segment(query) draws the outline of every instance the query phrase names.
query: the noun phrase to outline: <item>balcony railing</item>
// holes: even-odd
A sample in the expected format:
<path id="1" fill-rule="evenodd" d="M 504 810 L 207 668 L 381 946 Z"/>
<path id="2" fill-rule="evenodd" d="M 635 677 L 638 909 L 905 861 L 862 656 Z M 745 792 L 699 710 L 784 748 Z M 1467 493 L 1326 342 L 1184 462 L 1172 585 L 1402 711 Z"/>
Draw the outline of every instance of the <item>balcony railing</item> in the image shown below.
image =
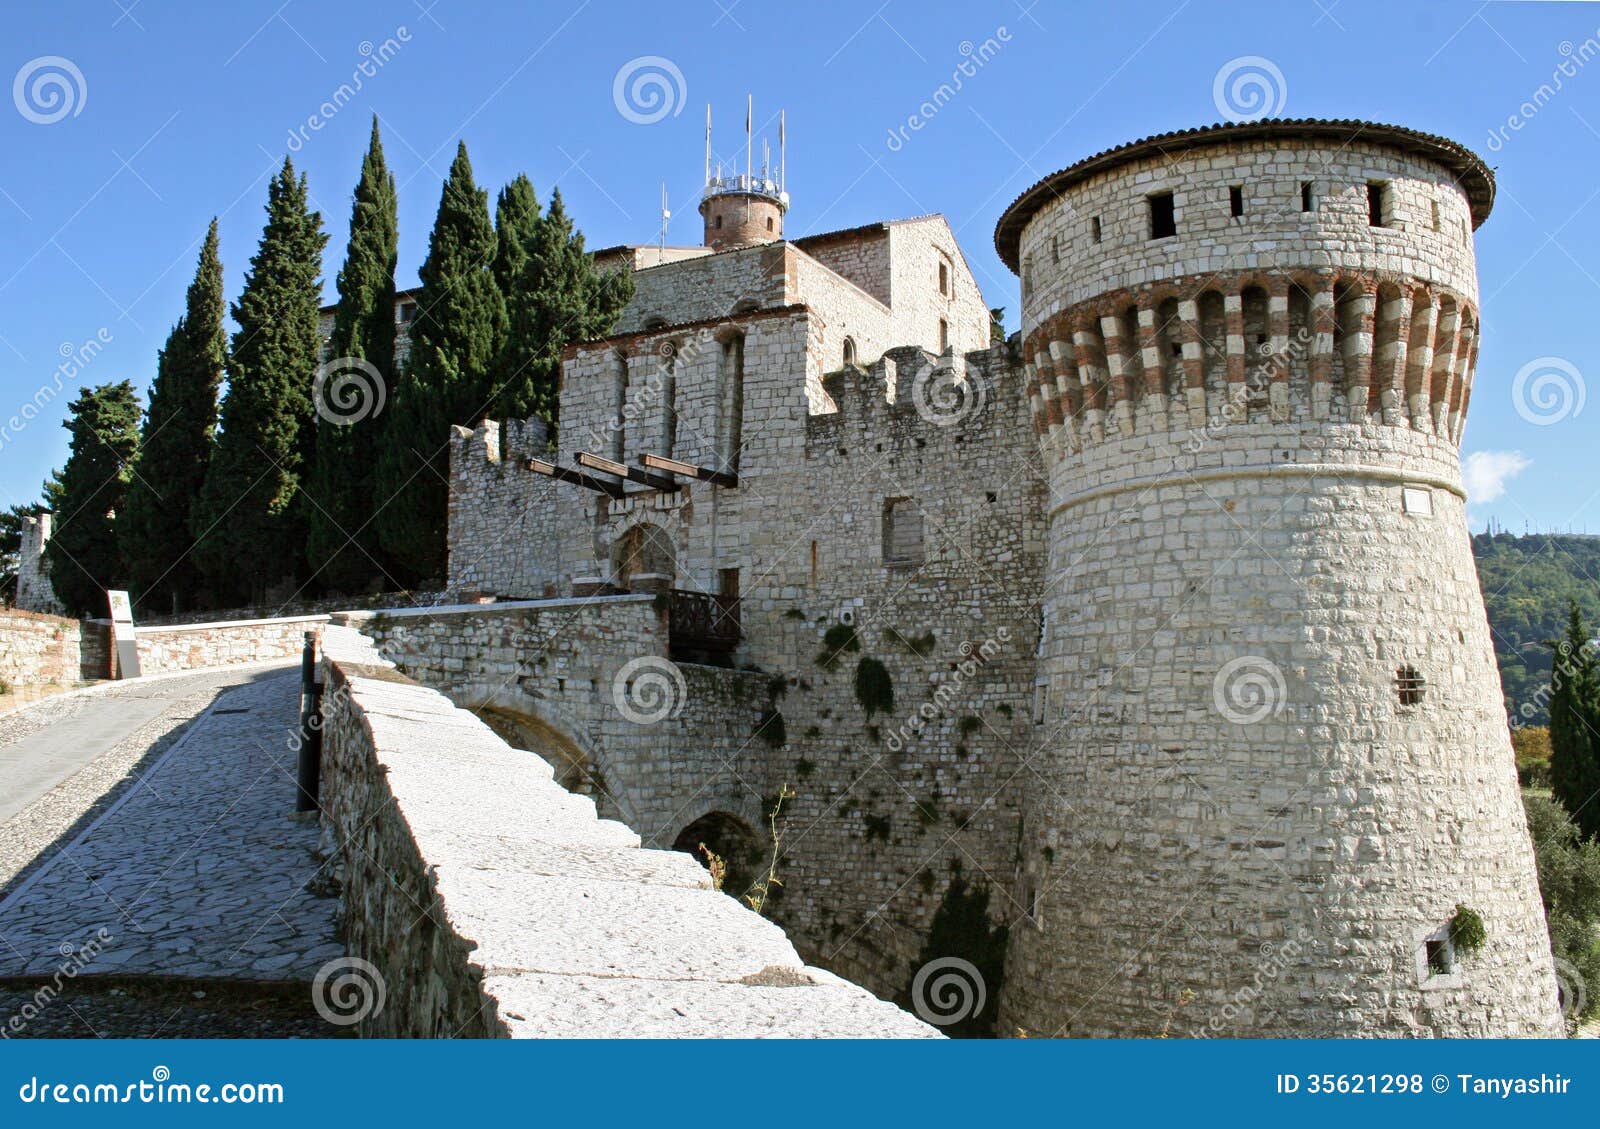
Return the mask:
<path id="1" fill-rule="evenodd" d="M 701 651 L 724 654 L 734 651 L 740 639 L 739 599 L 690 590 L 670 589 L 669 594 L 669 635 L 672 648 L 676 651 Z"/>

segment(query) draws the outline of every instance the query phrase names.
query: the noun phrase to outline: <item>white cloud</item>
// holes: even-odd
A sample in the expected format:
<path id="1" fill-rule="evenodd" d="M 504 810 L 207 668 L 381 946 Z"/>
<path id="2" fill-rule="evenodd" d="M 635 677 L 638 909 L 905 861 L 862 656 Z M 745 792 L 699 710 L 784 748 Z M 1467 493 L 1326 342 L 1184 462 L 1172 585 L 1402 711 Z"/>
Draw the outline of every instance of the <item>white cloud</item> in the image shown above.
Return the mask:
<path id="1" fill-rule="evenodd" d="M 1519 451 L 1479 451 L 1468 454 L 1463 461 L 1463 476 L 1469 504 L 1481 504 L 1494 501 L 1505 494 L 1507 481 L 1531 465 L 1531 461 Z"/>

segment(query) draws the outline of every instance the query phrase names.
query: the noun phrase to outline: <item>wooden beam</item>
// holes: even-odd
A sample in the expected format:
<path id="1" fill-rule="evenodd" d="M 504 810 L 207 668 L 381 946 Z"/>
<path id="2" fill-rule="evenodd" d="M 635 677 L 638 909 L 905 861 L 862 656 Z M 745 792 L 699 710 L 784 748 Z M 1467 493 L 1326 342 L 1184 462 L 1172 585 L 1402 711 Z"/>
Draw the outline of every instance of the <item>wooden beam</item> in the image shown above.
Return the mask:
<path id="1" fill-rule="evenodd" d="M 528 469 L 555 479 L 602 493 L 614 499 L 622 499 L 626 493 L 619 484 L 610 482 L 538 459 L 530 458 L 527 462 Z"/>
<path id="2" fill-rule="evenodd" d="M 587 452 L 578 452 L 575 459 L 580 465 L 612 475 L 663 492 L 673 492 L 680 488 L 678 483 L 670 477 L 631 467 L 619 462 Z"/>
<path id="3" fill-rule="evenodd" d="M 738 475 L 728 472 L 718 471 L 647 452 L 641 456 L 641 460 L 646 467 L 726 487 L 735 488 L 739 485 Z"/>

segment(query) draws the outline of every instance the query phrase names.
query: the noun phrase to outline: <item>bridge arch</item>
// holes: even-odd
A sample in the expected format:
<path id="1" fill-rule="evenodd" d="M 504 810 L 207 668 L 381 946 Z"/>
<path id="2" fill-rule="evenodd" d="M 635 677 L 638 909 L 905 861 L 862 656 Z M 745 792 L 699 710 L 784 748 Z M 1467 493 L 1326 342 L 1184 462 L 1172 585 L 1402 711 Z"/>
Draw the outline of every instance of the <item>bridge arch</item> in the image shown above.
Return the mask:
<path id="1" fill-rule="evenodd" d="M 708 851 L 718 857 L 726 868 L 723 886 L 724 892 L 737 897 L 743 896 L 761 875 L 766 859 L 766 839 L 745 818 L 731 811 L 716 809 L 707 812 L 684 826 L 672 843 L 673 849 L 691 854 L 696 860 L 709 869 Z"/>

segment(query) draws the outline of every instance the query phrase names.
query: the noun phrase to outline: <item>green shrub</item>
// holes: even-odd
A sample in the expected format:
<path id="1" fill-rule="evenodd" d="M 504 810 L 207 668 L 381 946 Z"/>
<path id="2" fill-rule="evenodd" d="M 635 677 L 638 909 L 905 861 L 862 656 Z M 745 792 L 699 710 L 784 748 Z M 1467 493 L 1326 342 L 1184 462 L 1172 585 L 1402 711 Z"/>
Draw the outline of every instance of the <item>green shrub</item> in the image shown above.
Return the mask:
<path id="1" fill-rule="evenodd" d="M 1482 917 L 1475 910 L 1459 904 L 1450 924 L 1450 936 L 1456 950 L 1469 956 L 1481 949 L 1487 938 L 1487 932 Z"/>
<path id="2" fill-rule="evenodd" d="M 859 704 L 863 707 L 869 719 L 876 713 L 892 713 L 894 709 L 894 692 L 892 678 L 883 663 L 870 656 L 861 658 L 857 666 L 854 685 L 855 695 Z"/>
<path id="3" fill-rule="evenodd" d="M 845 624 L 835 624 L 824 633 L 823 649 L 816 659 L 817 665 L 829 671 L 836 669 L 841 656 L 845 653 L 854 653 L 860 651 L 860 642 L 853 625 Z"/>

